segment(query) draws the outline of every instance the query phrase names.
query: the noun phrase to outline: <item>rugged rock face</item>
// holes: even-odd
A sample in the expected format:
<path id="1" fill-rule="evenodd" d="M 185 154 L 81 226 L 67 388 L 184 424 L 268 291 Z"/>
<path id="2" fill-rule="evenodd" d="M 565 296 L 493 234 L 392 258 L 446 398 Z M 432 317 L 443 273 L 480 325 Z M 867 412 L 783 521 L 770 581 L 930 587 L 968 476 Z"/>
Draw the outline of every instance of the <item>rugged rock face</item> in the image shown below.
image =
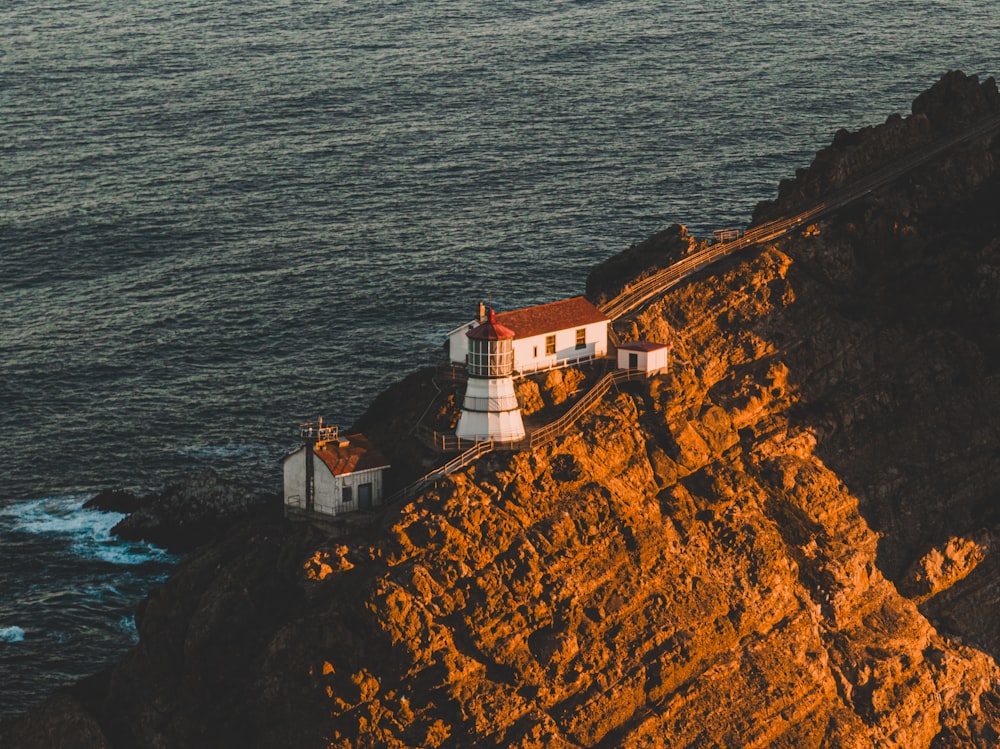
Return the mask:
<path id="1" fill-rule="evenodd" d="M 903 588 L 924 596 L 907 586 L 906 568 L 935 550 L 962 570 L 936 576 L 932 589 L 948 577 L 955 586 L 921 603 L 931 621 L 996 655 L 1000 654 L 1000 625 L 985 622 L 984 611 L 994 609 L 999 598 L 997 557 L 992 543 L 1000 517 L 1000 387 L 997 324 L 1000 319 L 1000 184 L 997 173 L 999 149 L 996 137 L 987 137 L 953 152 L 817 227 L 814 236 L 790 240 L 773 249 L 791 259 L 788 277 L 796 300 L 776 342 L 802 397 L 793 419 L 818 435 L 817 452 L 859 498 L 862 514 L 880 535 L 878 566 Z M 925 118 L 932 133 L 954 132 L 957 113 L 970 117 L 1000 111 L 1000 97 L 992 80 L 981 83 L 952 72 L 914 102 L 915 119 Z M 970 540 L 980 548 L 974 554 L 957 551 Z M 802 180 L 823 179 L 822 169 Z"/>
<path id="2" fill-rule="evenodd" d="M 131 513 L 138 509 L 140 501 L 136 495 L 129 491 L 117 489 L 106 489 L 97 493 L 84 503 L 83 508 L 93 510 L 121 513 Z"/>
<path id="3" fill-rule="evenodd" d="M 140 500 L 118 492 L 103 492 L 97 495 L 84 506 L 91 508 L 131 513 L 112 528 L 113 533 L 125 539 L 151 542 L 175 552 L 184 552 L 217 538 L 228 528 L 252 511 L 263 511 L 268 501 L 249 488 L 224 480 L 210 471 L 188 477 Z"/>
<path id="4" fill-rule="evenodd" d="M 72 720 L 101 731 L 83 746 L 442 747 L 989 747 L 1000 742 L 1000 626 L 997 622 L 1000 438 L 1000 253 L 998 144 L 988 136 L 939 160 L 799 236 L 753 250 L 691 280 L 616 327 L 623 337 L 671 338 L 674 358 L 668 374 L 620 386 L 579 422 L 578 430 L 535 452 L 491 454 L 350 537 L 332 539 L 318 530 L 255 519 L 189 557 L 139 611 L 140 644 L 111 672 L 100 703 L 39 709 L 16 729 L 29 747 L 33 726 L 55 731 Z M 789 212 L 854 169 L 864 172 L 906 143 L 954 129 L 969 117 L 1000 108 L 995 86 L 951 73 L 914 105 L 918 115 L 854 135 L 844 134 L 757 216 Z M 596 270 L 587 287 L 593 297 L 620 288 L 628 264 L 638 276 L 692 244 L 678 227 Z M 427 376 L 416 377 L 382 397 L 366 420 L 375 429 L 382 411 L 401 429 L 440 397 Z M 539 408 L 554 405 L 567 382 L 535 383 Z"/>
<path id="5" fill-rule="evenodd" d="M 967 77 L 959 71 L 952 71 L 914 100 L 911 117 L 890 116 L 883 125 L 865 128 L 853 133 L 843 130 L 838 131 L 831 146 L 820 150 L 810 168 L 798 170 L 795 178 L 780 182 L 777 200 L 760 202 L 755 211 L 752 224 L 791 214 L 820 200 L 823 195 L 873 171 L 888 161 L 914 151 L 940 137 L 957 133 L 978 119 L 997 112 L 999 98 L 995 81 L 991 78 L 981 84 L 975 76 Z M 983 176 L 992 173 L 991 164 L 957 161 L 943 174 L 950 189 L 964 190 L 980 182 Z M 924 209 L 922 190 L 908 196 L 916 201 L 908 206 L 913 212 Z M 932 194 L 935 190 L 934 185 L 927 185 Z M 940 169 L 942 164 L 929 170 Z"/>

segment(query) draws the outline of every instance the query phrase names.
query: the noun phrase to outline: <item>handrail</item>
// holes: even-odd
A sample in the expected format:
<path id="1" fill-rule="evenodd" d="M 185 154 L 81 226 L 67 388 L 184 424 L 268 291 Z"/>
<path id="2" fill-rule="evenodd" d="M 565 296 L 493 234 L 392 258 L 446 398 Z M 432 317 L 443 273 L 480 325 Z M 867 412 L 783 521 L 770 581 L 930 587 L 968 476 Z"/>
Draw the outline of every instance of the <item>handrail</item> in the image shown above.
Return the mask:
<path id="1" fill-rule="evenodd" d="M 309 441 L 320 441 L 337 440 L 339 433 L 339 425 L 329 426 L 323 426 L 321 417 L 318 422 L 307 422 L 299 424 L 300 437 L 304 440 Z"/>
<path id="2" fill-rule="evenodd" d="M 527 368 L 520 369 L 515 366 L 513 377 L 515 379 L 519 379 L 531 374 L 567 368 L 571 366 L 607 358 L 607 354 L 599 355 L 595 353 L 591 353 L 576 357 L 569 357 L 561 359 L 556 359 L 551 362 L 532 368 Z"/>
<path id="3" fill-rule="evenodd" d="M 1000 127 L 1000 114 L 985 118 L 961 133 L 941 140 L 925 149 L 904 156 L 874 171 L 847 187 L 833 191 L 822 201 L 792 216 L 764 223 L 746 231 L 743 236 L 733 241 L 716 244 L 686 257 L 666 268 L 639 281 L 599 307 L 601 311 L 613 320 L 620 318 L 694 273 L 742 249 L 784 236 L 803 224 L 839 209 L 859 199 L 896 178 L 961 143 Z"/>
<path id="4" fill-rule="evenodd" d="M 437 364 L 435 371 L 435 376 L 441 377 L 444 381 L 455 383 L 461 383 L 467 381 L 468 377 L 467 367 L 464 365 L 457 365 L 453 363 L 447 364 Z"/>
<path id="5" fill-rule="evenodd" d="M 385 501 L 390 503 L 411 497 L 421 488 L 436 479 L 448 475 L 472 462 L 488 452 L 498 449 L 514 450 L 523 449 L 532 449 L 549 443 L 565 432 L 605 394 L 613 384 L 646 375 L 640 370 L 622 369 L 610 372 L 603 377 L 561 417 L 531 433 L 529 437 L 521 440 L 505 442 L 492 440 L 478 442 L 443 465 L 431 471 L 398 490 Z M 442 438 L 453 437 L 460 445 L 461 439 L 450 435 L 436 435 Z"/>
<path id="6" fill-rule="evenodd" d="M 436 479 L 452 473 L 478 458 L 494 449 L 494 440 L 475 443 L 472 447 L 441 466 L 429 472 L 407 485 L 398 490 L 386 500 L 387 504 L 411 497 L 424 486 Z"/>
<path id="7" fill-rule="evenodd" d="M 532 449 L 548 443 L 567 431 L 581 416 L 592 408 L 600 398 L 604 396 L 613 384 L 631 379 L 638 376 L 645 376 L 639 370 L 619 369 L 608 373 L 603 377 L 561 417 L 531 433 L 529 439 L 529 445 Z"/>

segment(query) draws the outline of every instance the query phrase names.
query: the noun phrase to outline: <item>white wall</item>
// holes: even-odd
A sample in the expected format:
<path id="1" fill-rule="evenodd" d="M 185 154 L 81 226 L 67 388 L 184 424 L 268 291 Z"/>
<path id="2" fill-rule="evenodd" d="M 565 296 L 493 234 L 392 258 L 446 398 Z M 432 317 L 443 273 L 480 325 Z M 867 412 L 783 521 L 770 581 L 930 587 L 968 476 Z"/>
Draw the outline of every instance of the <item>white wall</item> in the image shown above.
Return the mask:
<path id="1" fill-rule="evenodd" d="M 650 352 L 647 362 L 647 372 L 650 373 L 666 370 L 668 365 L 669 348 L 663 348 Z"/>
<path id="2" fill-rule="evenodd" d="M 373 506 L 380 506 L 384 497 L 384 468 L 378 468 L 365 470 L 339 476 L 334 476 L 328 467 L 319 456 L 314 453 L 313 457 L 314 479 L 314 507 L 315 511 L 332 515 L 359 509 L 358 487 L 366 483 L 371 483 Z M 284 505 L 305 509 L 306 496 L 305 483 L 305 448 L 303 447 L 288 456 L 284 462 Z M 342 501 L 343 489 L 346 485 L 353 488 L 353 500 L 348 503 Z"/>
<path id="3" fill-rule="evenodd" d="M 636 355 L 637 359 L 637 368 L 647 374 L 651 374 L 667 368 L 669 349 L 665 347 L 648 352 L 644 351 L 629 350 L 622 348 L 618 348 L 618 366 L 621 370 L 629 368 L 629 355 Z"/>
<path id="4" fill-rule="evenodd" d="M 288 505 L 304 507 L 306 498 L 305 485 L 305 448 L 301 447 L 297 450 L 284 458 L 283 470 L 284 476 L 284 505 Z"/>
<path id="5" fill-rule="evenodd" d="M 475 321 L 470 322 L 452 331 L 448 334 L 449 340 L 449 359 L 451 363 L 465 365 L 468 352 L 468 339 L 466 333 L 475 326 Z"/>
<path id="6" fill-rule="evenodd" d="M 556 331 L 556 353 L 548 356 L 545 352 L 545 339 L 550 333 L 522 339 L 514 339 L 514 366 L 516 371 L 530 371 L 546 367 L 560 361 L 590 356 L 604 357 L 607 352 L 607 321 L 602 321 L 584 326 L 586 346 L 580 349 L 576 349 L 576 335 L 577 327 Z"/>
<path id="7" fill-rule="evenodd" d="M 359 509 L 358 487 L 366 483 L 372 483 L 372 492 L 373 506 L 381 506 L 383 497 L 383 469 L 370 469 L 334 477 L 326 465 L 317 457 L 319 464 L 316 473 L 316 486 L 315 507 L 316 511 L 331 514 L 338 514 Z M 344 487 L 351 487 L 353 499 L 347 503 L 342 501 Z"/>
<path id="8" fill-rule="evenodd" d="M 468 380 L 461 413 L 456 429 L 456 437 L 475 441 L 493 439 L 501 441 L 515 441 L 524 438 L 525 432 L 523 421 L 514 388 L 513 380 L 509 377 L 482 379 L 473 377 Z"/>

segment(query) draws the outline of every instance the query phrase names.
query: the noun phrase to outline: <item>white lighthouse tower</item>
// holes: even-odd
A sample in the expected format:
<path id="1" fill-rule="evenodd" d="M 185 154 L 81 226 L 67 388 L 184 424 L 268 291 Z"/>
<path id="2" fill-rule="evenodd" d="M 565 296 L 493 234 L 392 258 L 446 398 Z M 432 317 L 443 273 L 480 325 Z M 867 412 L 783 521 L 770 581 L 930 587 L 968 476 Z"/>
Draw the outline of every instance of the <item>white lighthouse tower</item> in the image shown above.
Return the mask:
<path id="1" fill-rule="evenodd" d="M 486 322 L 468 331 L 468 382 L 456 434 L 458 438 L 480 441 L 492 439 L 503 442 L 519 440 L 526 436 L 512 378 L 514 353 L 513 349 L 514 331 L 498 323 L 492 307 Z"/>

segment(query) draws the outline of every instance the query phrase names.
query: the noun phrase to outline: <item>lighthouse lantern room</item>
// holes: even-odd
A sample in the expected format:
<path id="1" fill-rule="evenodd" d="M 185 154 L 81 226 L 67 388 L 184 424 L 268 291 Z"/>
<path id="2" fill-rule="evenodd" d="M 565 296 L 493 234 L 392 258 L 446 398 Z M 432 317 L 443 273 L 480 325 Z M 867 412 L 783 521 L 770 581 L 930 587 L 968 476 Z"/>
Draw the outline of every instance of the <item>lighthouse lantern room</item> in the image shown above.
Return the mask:
<path id="1" fill-rule="evenodd" d="M 497 322 L 495 312 L 490 308 L 487 322 L 467 331 L 468 347 L 468 383 L 456 432 L 458 438 L 479 441 L 492 439 L 504 442 L 519 440 L 526 436 L 512 378 L 514 362 L 513 342 L 516 332 Z"/>

